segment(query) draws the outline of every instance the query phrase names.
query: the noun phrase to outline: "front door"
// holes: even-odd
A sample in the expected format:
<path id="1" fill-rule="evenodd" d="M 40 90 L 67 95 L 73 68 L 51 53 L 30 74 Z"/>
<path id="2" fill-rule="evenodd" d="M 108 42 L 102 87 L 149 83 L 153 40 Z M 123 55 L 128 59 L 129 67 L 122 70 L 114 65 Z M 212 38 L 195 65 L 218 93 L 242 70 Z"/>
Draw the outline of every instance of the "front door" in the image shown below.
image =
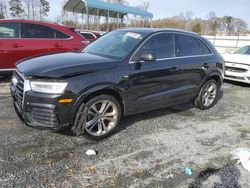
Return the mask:
<path id="1" fill-rule="evenodd" d="M 179 98 L 178 93 L 181 94 L 185 87 L 181 88 L 180 87 L 182 84 L 183 80 L 181 77 L 182 70 L 181 67 L 182 65 L 180 61 L 176 61 L 175 56 L 174 39 L 174 35 L 170 33 L 159 33 L 150 37 L 140 48 L 132 59 L 130 63 L 131 74 L 129 76 L 129 82 L 128 97 L 129 103 L 127 107 L 127 114 L 138 112 L 147 111 L 153 109 L 155 109 L 174 104 L 177 99 Z M 144 62 L 137 60 L 140 55 L 146 52 L 150 52 L 156 55 L 156 61 Z"/>

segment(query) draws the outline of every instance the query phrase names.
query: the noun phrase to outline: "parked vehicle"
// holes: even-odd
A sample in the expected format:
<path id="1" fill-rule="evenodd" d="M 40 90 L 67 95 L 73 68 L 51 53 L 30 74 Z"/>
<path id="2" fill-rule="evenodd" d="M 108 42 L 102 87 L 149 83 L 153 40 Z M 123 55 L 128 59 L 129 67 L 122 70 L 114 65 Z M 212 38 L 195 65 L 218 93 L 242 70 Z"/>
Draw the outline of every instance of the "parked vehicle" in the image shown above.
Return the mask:
<path id="1" fill-rule="evenodd" d="M 196 34 L 179 30 L 135 29 L 121 29 L 109 33 L 89 45 L 80 53 L 65 53 L 43 56 L 23 61 L 19 63 L 12 79 L 11 90 L 16 110 L 29 126 L 57 129 L 61 129 L 68 126 L 72 126 L 72 130 L 78 134 L 85 132 L 90 138 L 100 139 L 110 135 L 119 122 L 121 117 L 124 116 L 193 101 L 196 107 L 204 110 L 215 106 L 222 81 L 223 69 L 223 60 L 211 43 Z"/>
<path id="2" fill-rule="evenodd" d="M 55 52 L 59 52 L 76 51 L 81 49 L 85 47 L 87 41 L 79 34 L 72 28 L 61 25 L 38 21 L 33 21 L 25 20 L 19 19 L 21 20 L 0 20 L 0 52 L 1 56 L 0 65 L 0 74 L 12 71 L 15 69 L 15 63 L 22 59 L 27 58 L 33 56 Z"/>
<path id="3" fill-rule="evenodd" d="M 90 42 L 92 42 L 97 39 L 101 37 L 103 35 L 101 33 L 94 31 L 80 31 L 80 33 L 84 38 Z"/>
<path id="4" fill-rule="evenodd" d="M 223 56 L 225 60 L 225 74 L 224 78 L 227 80 L 229 80 L 246 83 L 250 84 L 250 46 L 246 46 L 241 48 L 232 54 L 223 54 Z"/>

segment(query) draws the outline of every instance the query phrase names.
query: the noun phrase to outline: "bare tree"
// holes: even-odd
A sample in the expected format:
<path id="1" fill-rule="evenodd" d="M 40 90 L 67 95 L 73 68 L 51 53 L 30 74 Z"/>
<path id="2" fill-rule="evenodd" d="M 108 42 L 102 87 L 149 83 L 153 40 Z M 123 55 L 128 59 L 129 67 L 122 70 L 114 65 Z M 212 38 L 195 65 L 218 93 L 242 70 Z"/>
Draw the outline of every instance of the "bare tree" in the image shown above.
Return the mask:
<path id="1" fill-rule="evenodd" d="M 25 14 L 26 18 L 31 19 L 31 4 L 33 0 L 23 0 L 24 4 Z"/>
<path id="2" fill-rule="evenodd" d="M 207 34 L 216 35 L 220 26 L 220 22 L 221 22 L 219 18 L 216 16 L 215 12 L 212 12 L 212 11 L 208 14 L 207 18 L 208 17 L 207 23 L 208 25 L 209 33 Z"/>
<path id="3" fill-rule="evenodd" d="M 143 2 L 142 4 L 138 5 L 138 9 L 139 8 L 145 11 L 149 11 L 148 10 L 150 6 L 150 2 L 148 1 Z"/>
<path id="4" fill-rule="evenodd" d="M 5 19 L 3 18 L 7 17 L 7 5 L 5 1 L 4 0 L 0 0 L 0 19 Z"/>
<path id="5" fill-rule="evenodd" d="M 239 18 L 235 18 L 233 22 L 234 33 L 237 35 L 243 34 L 247 33 L 247 23 L 241 19 Z"/>

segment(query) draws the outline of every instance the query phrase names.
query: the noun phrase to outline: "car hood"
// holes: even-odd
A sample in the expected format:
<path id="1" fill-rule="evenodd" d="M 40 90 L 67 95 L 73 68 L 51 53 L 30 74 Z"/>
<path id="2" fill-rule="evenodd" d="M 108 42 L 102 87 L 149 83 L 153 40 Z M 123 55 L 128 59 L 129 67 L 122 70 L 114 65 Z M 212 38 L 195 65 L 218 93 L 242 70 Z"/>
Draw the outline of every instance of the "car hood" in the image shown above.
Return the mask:
<path id="1" fill-rule="evenodd" d="M 250 65 L 250 55 L 238 54 L 224 54 L 222 55 L 226 63 L 227 62 L 237 63 Z"/>
<path id="2" fill-rule="evenodd" d="M 16 67 L 24 76 L 29 77 L 52 77 L 54 78 L 69 77 L 81 74 L 85 74 L 99 70 L 112 69 L 117 63 L 117 61 L 107 58 L 95 55 L 84 53 L 79 53 L 70 52 L 64 53 L 53 54 L 27 59 L 18 63 L 17 63 Z"/>

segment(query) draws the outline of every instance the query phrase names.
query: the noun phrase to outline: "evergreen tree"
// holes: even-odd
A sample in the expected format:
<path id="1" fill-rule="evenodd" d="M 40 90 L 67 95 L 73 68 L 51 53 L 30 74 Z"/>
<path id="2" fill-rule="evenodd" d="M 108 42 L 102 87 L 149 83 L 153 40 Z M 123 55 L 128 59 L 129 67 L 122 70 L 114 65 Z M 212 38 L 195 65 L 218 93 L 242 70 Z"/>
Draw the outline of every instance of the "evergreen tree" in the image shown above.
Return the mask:
<path id="1" fill-rule="evenodd" d="M 42 19 L 45 15 L 45 17 L 48 16 L 48 12 L 50 11 L 50 3 L 46 0 L 40 0 L 40 19 Z"/>
<path id="2" fill-rule="evenodd" d="M 21 0 L 10 0 L 9 3 L 9 8 L 11 16 L 21 18 L 24 12 L 24 11 Z"/>
<path id="3" fill-rule="evenodd" d="M 198 33 L 196 34 L 200 34 L 201 36 L 202 32 L 202 27 L 200 23 L 195 24 L 192 28 L 192 31 Z"/>

